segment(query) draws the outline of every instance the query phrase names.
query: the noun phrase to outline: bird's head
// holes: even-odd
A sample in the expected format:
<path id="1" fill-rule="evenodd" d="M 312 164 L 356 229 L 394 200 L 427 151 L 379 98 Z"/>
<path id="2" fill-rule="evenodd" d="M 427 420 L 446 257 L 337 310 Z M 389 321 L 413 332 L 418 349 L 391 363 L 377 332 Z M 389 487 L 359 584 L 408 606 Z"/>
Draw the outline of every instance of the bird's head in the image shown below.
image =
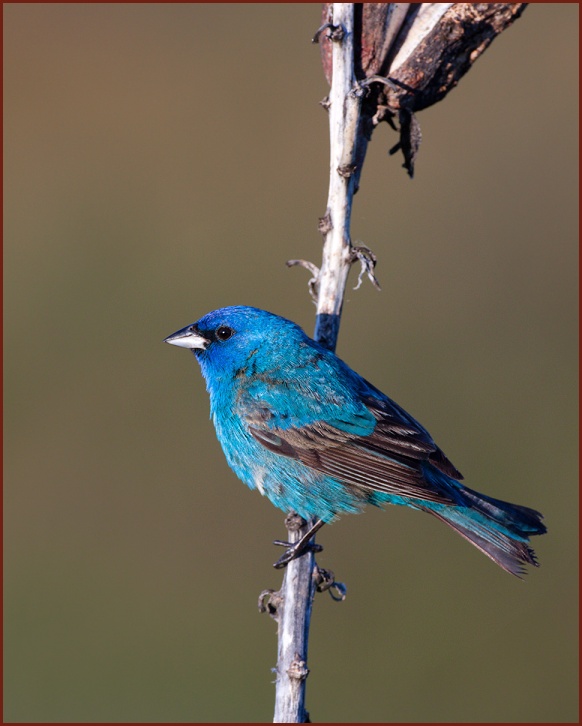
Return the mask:
<path id="1" fill-rule="evenodd" d="M 288 358 L 295 345 L 306 340 L 305 334 L 295 323 L 273 314 L 256 308 L 241 306 L 223 308 L 210 312 L 191 325 L 185 327 L 166 338 L 164 342 L 191 349 L 197 358 L 207 379 L 211 376 L 215 377 L 232 376 L 249 365 L 259 372 L 266 366 L 271 367 L 278 359 L 282 361 Z"/>

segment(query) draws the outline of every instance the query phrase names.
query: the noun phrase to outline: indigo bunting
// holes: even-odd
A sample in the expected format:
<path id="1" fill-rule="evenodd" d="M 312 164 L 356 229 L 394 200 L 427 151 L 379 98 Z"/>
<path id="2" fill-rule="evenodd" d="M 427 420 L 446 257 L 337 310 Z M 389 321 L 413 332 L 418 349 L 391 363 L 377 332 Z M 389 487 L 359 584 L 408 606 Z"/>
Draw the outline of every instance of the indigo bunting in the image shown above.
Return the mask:
<path id="1" fill-rule="evenodd" d="M 381 507 L 386 504 L 402 505 L 429 513 L 451 527 L 508 572 L 520 577 L 525 571 L 524 564 L 538 565 L 533 551 L 528 545 L 530 536 L 546 532 L 540 512 L 492 498 L 472 490 L 461 483 L 462 475 L 434 442 L 429 433 L 413 417 L 328 350 L 307 336 L 299 326 L 284 318 L 256 308 L 237 306 L 216 310 L 165 339 L 167 343 L 191 349 L 199 363 L 209 392 L 211 416 L 229 466 L 244 483 L 268 497 L 274 505 L 287 512 L 291 510 L 316 523 L 302 540 L 290 547 L 274 566 L 281 567 L 304 552 L 314 531 L 344 513 L 360 513 L 367 504 Z"/>

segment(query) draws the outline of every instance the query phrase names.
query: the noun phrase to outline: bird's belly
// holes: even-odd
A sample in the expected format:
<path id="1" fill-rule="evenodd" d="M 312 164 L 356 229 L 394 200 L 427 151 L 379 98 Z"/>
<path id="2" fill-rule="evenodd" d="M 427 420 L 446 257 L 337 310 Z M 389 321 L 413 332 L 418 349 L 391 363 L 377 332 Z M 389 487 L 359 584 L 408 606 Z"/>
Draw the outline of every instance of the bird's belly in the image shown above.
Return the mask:
<path id="1" fill-rule="evenodd" d="M 215 418 L 217 435 L 229 465 L 238 477 L 252 489 L 256 489 L 276 506 L 285 512 L 294 511 L 306 519 L 316 517 L 328 522 L 344 513 L 359 513 L 369 501 L 369 494 L 363 490 L 350 487 L 338 480 L 308 467 L 299 460 L 279 455 L 266 449 L 240 425 L 223 425 Z"/>

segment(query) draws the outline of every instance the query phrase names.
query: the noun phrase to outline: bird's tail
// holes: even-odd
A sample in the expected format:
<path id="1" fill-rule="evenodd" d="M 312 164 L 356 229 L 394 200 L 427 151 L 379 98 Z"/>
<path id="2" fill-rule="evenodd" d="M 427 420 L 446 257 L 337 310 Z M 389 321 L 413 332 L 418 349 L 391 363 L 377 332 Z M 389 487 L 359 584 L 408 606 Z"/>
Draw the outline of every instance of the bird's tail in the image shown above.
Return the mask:
<path id="1" fill-rule="evenodd" d="M 535 510 L 488 497 L 459 484 L 462 501 L 457 505 L 430 505 L 422 508 L 447 524 L 508 572 L 518 577 L 525 574 L 525 564 L 539 566 L 534 552 L 528 545 L 530 536 L 546 533 L 546 528 L 542 522 L 542 515 Z"/>

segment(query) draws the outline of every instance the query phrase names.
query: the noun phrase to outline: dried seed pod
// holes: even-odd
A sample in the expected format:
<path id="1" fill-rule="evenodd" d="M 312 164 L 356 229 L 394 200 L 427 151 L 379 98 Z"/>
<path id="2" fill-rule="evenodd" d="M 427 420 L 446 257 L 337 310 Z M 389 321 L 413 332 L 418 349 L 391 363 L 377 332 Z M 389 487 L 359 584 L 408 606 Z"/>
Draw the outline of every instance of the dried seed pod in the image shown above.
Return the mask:
<path id="1" fill-rule="evenodd" d="M 495 38 L 499 34 L 521 15 L 528 3 L 356 3 L 354 7 L 354 71 L 356 79 L 366 88 L 366 97 L 362 106 L 365 130 L 368 138 L 378 123 L 386 121 L 395 127 L 394 118 L 400 122 L 401 139 L 397 147 L 402 149 L 405 157 L 404 166 L 412 176 L 421 133 L 413 114 L 443 99 Z M 323 68 L 327 79 L 331 84 L 332 58 L 330 32 L 320 32 L 319 37 Z M 332 4 L 323 4 L 323 23 L 333 30 Z"/>

